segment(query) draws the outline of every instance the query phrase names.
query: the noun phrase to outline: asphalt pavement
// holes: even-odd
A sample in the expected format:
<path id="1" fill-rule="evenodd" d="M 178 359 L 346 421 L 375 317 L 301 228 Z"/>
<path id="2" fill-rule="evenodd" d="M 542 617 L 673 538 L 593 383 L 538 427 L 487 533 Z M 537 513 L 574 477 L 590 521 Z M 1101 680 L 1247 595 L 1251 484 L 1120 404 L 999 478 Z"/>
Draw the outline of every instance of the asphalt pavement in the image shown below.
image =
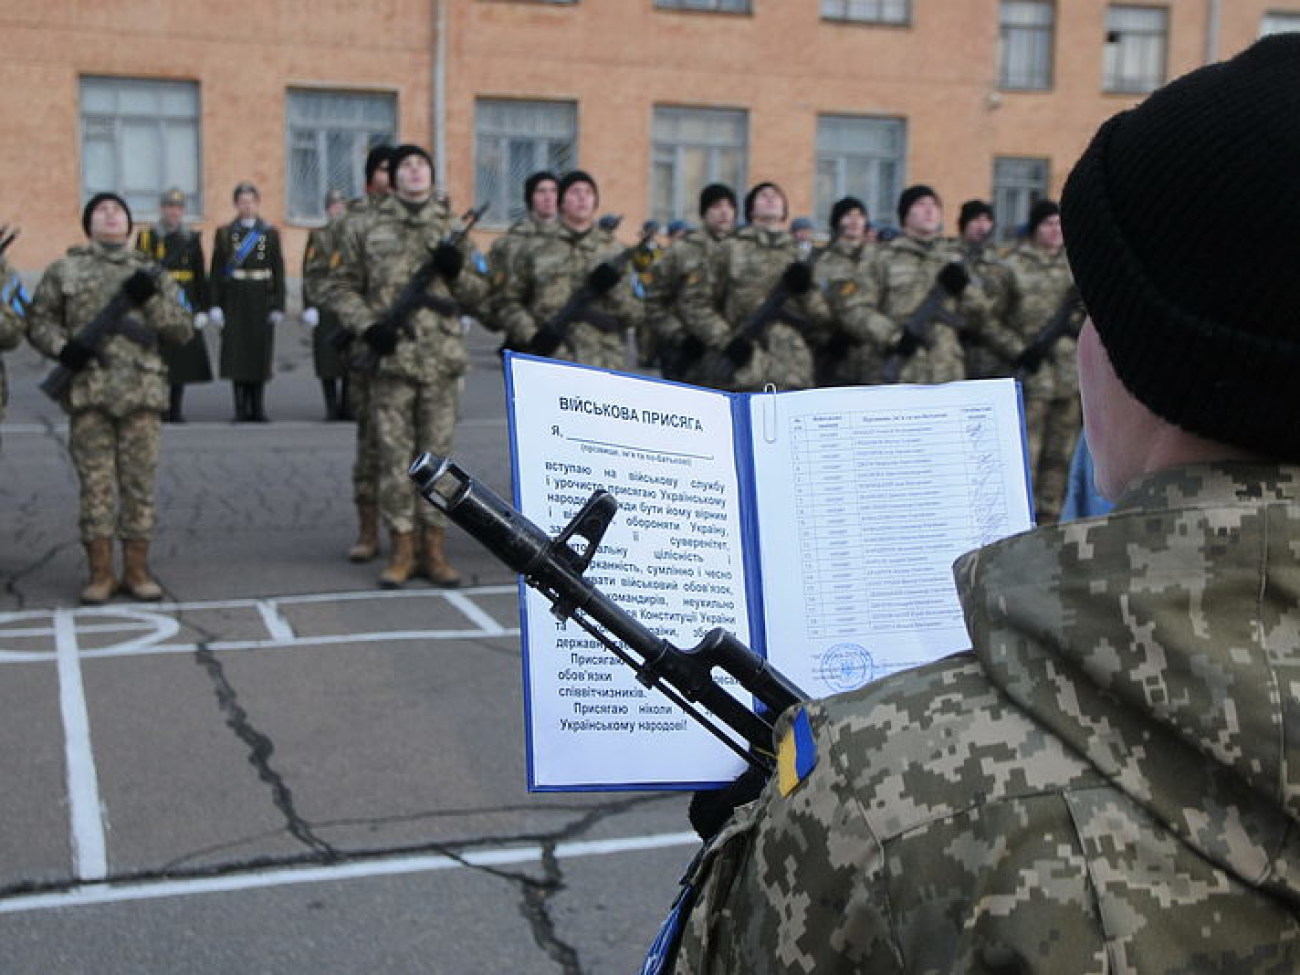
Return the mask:
<path id="1" fill-rule="evenodd" d="M 62 412 L 36 389 L 48 366 L 27 347 L 5 356 L 12 391 L 0 443 L 0 790 L 0 971 L 7 973 L 333 973 L 634 972 L 676 892 L 679 875 L 694 852 L 682 795 L 637 793 L 529 794 L 526 788 L 516 582 L 512 575 L 457 529 L 449 529 L 449 555 L 467 579 L 462 590 L 437 590 L 420 581 L 393 593 L 376 587 L 383 561 L 357 566 L 344 557 L 356 530 L 349 483 L 355 427 L 326 421 L 305 331 L 286 323 L 278 335 L 276 377 L 267 389 L 268 424 L 235 424 L 228 382 L 189 387 L 184 424 L 165 426 L 152 569 L 165 590 L 164 602 L 77 606 L 86 571 L 77 532 L 77 490 Z M 473 331 L 455 455 L 465 468 L 508 497 L 509 462 L 502 379 L 491 336 Z"/>

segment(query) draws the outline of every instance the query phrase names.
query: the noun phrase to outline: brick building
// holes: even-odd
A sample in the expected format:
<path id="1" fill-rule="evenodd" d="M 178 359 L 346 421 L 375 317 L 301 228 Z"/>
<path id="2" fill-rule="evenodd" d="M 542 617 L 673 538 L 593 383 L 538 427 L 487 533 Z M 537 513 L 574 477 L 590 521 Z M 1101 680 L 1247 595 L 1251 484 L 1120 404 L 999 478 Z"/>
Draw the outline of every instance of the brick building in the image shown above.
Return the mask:
<path id="1" fill-rule="evenodd" d="M 1268 30 L 1300 29 L 1300 0 L 1166 0 L 1162 3 L 1044 0 L 422 0 L 270 0 L 253 8 L 188 4 L 175 0 L 51 0 L 39 5 L 0 0 L 0 25 L 9 51 L 0 68 L 8 115 L 0 148 L 0 220 L 23 224 L 13 261 L 25 271 L 37 270 L 80 238 L 80 205 L 92 192 L 111 188 L 129 198 L 138 222 L 153 218 L 160 190 L 178 184 L 191 198 L 191 217 L 208 231 L 231 217 L 230 190 L 243 178 L 262 188 L 265 216 L 283 228 L 291 267 L 331 185 L 357 192 L 367 145 L 396 138 L 432 146 L 442 183 L 460 209 L 476 199 L 494 202 L 487 226 L 501 226 L 520 205 L 519 182 L 533 168 L 582 166 L 599 179 L 603 210 L 625 213 L 630 228 L 647 216 L 693 218 L 698 188 L 714 178 L 742 186 L 767 178 L 785 187 L 794 213 L 824 217 L 832 200 L 848 192 L 866 198 L 876 220 L 893 223 L 892 202 L 905 184 L 924 181 L 938 188 L 952 214 L 966 197 L 992 198 L 1006 227 L 1021 219 L 1034 195 L 1057 195 L 1070 165 L 1097 124 L 1166 79 L 1237 51 Z"/>

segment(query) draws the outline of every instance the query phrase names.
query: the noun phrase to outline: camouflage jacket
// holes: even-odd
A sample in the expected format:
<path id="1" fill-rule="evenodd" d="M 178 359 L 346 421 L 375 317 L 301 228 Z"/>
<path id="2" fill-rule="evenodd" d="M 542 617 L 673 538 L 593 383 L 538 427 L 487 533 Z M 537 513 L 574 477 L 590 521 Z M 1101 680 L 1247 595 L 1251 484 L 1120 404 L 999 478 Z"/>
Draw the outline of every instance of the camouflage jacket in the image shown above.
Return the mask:
<path id="1" fill-rule="evenodd" d="M 812 387 L 814 380 L 812 354 L 803 332 L 814 334 L 824 327 L 829 315 L 823 294 L 815 287 L 803 296 L 789 299 L 784 306 L 791 318 L 771 321 L 759 335 L 753 356 L 738 369 L 719 353 L 765 300 L 791 263 L 806 259 L 790 233 L 751 225 L 738 229 L 711 253 L 708 263 L 688 274 L 680 300 L 681 317 L 687 330 L 706 346 L 708 359 L 702 366 L 716 375 L 709 385 L 732 390 L 761 390 L 769 382 L 785 390 Z"/>
<path id="2" fill-rule="evenodd" d="M 182 345 L 193 336 L 192 314 L 183 306 L 178 285 L 169 275 L 158 274 L 159 292 L 128 316 L 157 336 L 159 342 L 147 347 L 122 334 L 112 333 L 99 345 L 99 357 L 77 373 L 70 384 L 63 405 L 71 413 L 94 409 L 119 418 L 141 410 L 165 410 L 168 406 L 167 371 L 158 344 Z M 160 270 L 149 258 L 129 246 L 113 247 L 92 243 L 72 248 L 47 268 L 37 287 L 27 319 L 30 343 L 45 355 L 55 360 L 64 346 L 97 316 L 118 292 L 123 282 L 139 269 Z"/>
<path id="3" fill-rule="evenodd" d="M 837 238 L 822 252 L 816 263 L 816 277 L 825 295 L 829 316 L 823 339 L 814 351 L 817 364 L 818 385 L 849 385 L 874 383 L 894 338 L 893 326 L 872 330 L 877 320 L 866 313 L 859 297 L 868 286 L 867 272 L 876 248 L 870 244 L 852 244 Z"/>
<path id="4" fill-rule="evenodd" d="M 1215 464 L 1169 469 L 1137 483 L 1111 515 L 1028 532 L 965 555 L 954 568 L 974 650 L 805 707 L 815 740 L 815 766 L 785 796 L 774 781 L 759 800 L 739 810 L 692 872 L 699 887 L 676 968 L 677 973 L 926 973 L 993 972 L 1116 975 L 1300 972 L 1300 697 L 1293 689 L 1300 653 L 1300 470 L 1297 466 Z M 799 718 L 797 707 L 782 718 L 782 730 Z"/>
<path id="5" fill-rule="evenodd" d="M 7 263 L 3 256 L 0 256 L 0 351 L 8 351 L 18 346 L 26 334 L 26 324 L 24 315 L 20 310 L 22 303 L 21 281 Z M 8 401 L 7 377 L 3 361 L 0 359 L 0 421 L 4 416 L 4 409 Z"/>
<path id="6" fill-rule="evenodd" d="M 506 294 L 506 281 L 511 268 L 516 262 L 519 252 L 542 238 L 554 234 L 559 226 L 558 220 L 547 222 L 539 221 L 529 214 L 513 223 L 506 232 L 495 240 L 489 249 L 487 257 L 490 288 L 488 296 L 481 307 L 479 316 L 484 326 L 494 331 L 500 331 L 505 327 L 500 317 Z"/>
<path id="7" fill-rule="evenodd" d="M 328 278 L 331 268 L 339 259 L 335 238 L 344 218 L 340 216 L 321 227 L 312 229 L 308 235 L 303 257 L 302 272 L 302 304 L 304 308 L 313 307 L 320 308 L 325 302 Z"/>
<path id="8" fill-rule="evenodd" d="M 1023 344 L 1028 345 L 1051 320 L 1073 283 L 1064 249 L 1053 257 L 1040 248 L 1023 243 L 1008 255 L 1006 262 L 1013 274 L 1014 286 L 1007 319 Z M 1078 393 L 1076 366 L 1076 339 L 1068 333 L 1055 343 L 1051 354 L 1034 374 L 1025 379 L 1026 395 L 1039 398 L 1067 398 Z"/>
<path id="9" fill-rule="evenodd" d="M 1024 342 L 1009 320 L 1011 306 L 1016 288 L 1013 273 L 991 245 L 967 250 L 967 267 L 971 277 L 985 297 L 986 303 L 973 309 L 967 318 L 968 329 L 961 337 L 965 348 L 967 379 L 1009 377 L 1013 375 L 1012 361 L 1023 351 Z"/>
<path id="10" fill-rule="evenodd" d="M 949 263 L 965 263 L 966 255 L 957 241 L 948 239 L 920 240 L 903 235 L 878 248 L 867 273 L 868 286 L 847 302 L 846 314 L 859 320 L 858 330 L 885 339 L 884 344 L 892 350 L 902 336 L 904 323 L 921 304 L 935 283 L 939 271 Z M 916 351 L 905 364 L 900 377 L 903 382 L 936 383 L 965 379 L 964 352 L 956 329 L 941 321 L 931 322 L 927 345 Z M 947 298 L 944 303 L 948 311 L 959 313 L 968 323 L 987 313 L 988 303 L 978 281 L 973 277 L 960 299 Z"/>
<path id="11" fill-rule="evenodd" d="M 625 250 L 611 234 L 597 227 L 580 233 L 561 223 L 552 234 L 535 237 L 532 242 L 516 251 L 507 275 L 499 319 L 515 348 L 524 348 L 542 326 L 560 311 L 599 263 L 613 259 Z M 580 319 L 569 324 L 565 341 L 556 352 L 556 357 L 607 368 L 624 368 L 626 364 L 626 330 L 638 328 L 642 313 L 640 301 L 633 292 L 629 272 L 624 267 L 619 283 L 608 293 L 590 302 L 591 320 Z"/>
<path id="12" fill-rule="evenodd" d="M 693 381 L 689 363 L 680 361 L 669 362 L 665 360 L 679 356 L 680 344 L 686 333 L 680 304 L 685 284 L 692 272 L 706 269 L 710 259 L 725 238 L 715 237 L 705 229 L 695 228 L 670 245 L 650 268 L 645 277 L 645 328 L 641 342 L 643 355 L 648 355 L 647 366 L 658 359 L 667 376 L 670 372 L 688 382 Z"/>
<path id="13" fill-rule="evenodd" d="M 420 266 L 455 225 L 445 204 L 434 198 L 412 211 L 393 195 L 365 207 L 349 211 L 338 224 L 334 240 L 338 256 L 325 281 L 325 304 L 338 314 L 345 328 L 360 336 L 389 309 Z M 431 308 L 420 308 L 409 316 L 393 353 L 380 357 L 376 374 L 427 384 L 463 375 L 469 365 L 459 314 L 446 314 Z M 486 279 L 470 239 L 465 236 L 460 245 L 465 265 L 450 285 L 439 275 L 435 276 L 428 293 L 470 311 L 486 296 Z"/>

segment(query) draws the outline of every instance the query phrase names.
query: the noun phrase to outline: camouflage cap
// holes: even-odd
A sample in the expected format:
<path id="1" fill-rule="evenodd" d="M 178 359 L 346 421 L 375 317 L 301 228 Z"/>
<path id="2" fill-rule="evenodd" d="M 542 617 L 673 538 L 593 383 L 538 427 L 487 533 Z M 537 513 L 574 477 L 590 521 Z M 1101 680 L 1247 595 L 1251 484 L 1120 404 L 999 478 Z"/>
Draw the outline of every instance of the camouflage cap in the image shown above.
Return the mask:
<path id="1" fill-rule="evenodd" d="M 161 206 L 176 205 L 184 206 L 186 203 L 186 197 L 184 192 L 175 186 L 165 191 L 160 198 L 160 202 Z"/>
<path id="2" fill-rule="evenodd" d="M 335 188 L 331 188 L 327 193 L 324 200 L 324 205 L 326 209 L 333 205 L 342 203 L 347 204 L 347 196 L 342 190 Z"/>

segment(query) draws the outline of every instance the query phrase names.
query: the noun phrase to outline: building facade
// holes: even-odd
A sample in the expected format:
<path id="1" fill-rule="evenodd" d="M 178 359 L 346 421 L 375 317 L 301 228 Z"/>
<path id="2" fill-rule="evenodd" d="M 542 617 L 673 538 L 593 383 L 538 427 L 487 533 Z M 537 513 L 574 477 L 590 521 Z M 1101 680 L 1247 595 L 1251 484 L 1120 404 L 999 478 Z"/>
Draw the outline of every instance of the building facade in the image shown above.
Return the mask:
<path id="1" fill-rule="evenodd" d="M 441 183 L 458 209 L 489 199 L 488 230 L 503 226 L 522 209 L 520 182 L 533 169 L 586 168 L 599 181 L 602 211 L 623 213 L 630 229 L 647 217 L 694 219 L 697 191 L 709 181 L 781 183 L 796 214 L 810 214 L 823 227 L 832 200 L 849 193 L 865 199 L 877 223 L 894 223 L 893 202 L 904 185 L 924 181 L 940 191 L 952 219 L 961 201 L 977 196 L 994 202 L 1004 231 L 1014 227 L 1037 196 L 1056 196 L 1071 165 L 1100 121 L 1181 72 L 1237 52 L 1265 32 L 1300 28 L 1300 0 L 1167 0 L 1163 3 L 1043 0 L 384 0 L 361 5 L 335 0 L 269 0 L 255 8 L 205 7 L 169 0 L 51 0 L 38 6 L 0 0 L 0 24 L 11 55 L 0 63 L 11 118 L 0 146 L 0 220 L 24 227 L 12 256 L 19 269 L 37 271 L 80 237 L 80 207 L 93 192 L 112 189 L 129 199 L 139 223 L 155 217 L 160 190 L 177 184 L 189 195 L 191 219 L 208 231 L 231 218 L 230 192 L 241 179 L 261 188 L 264 216 L 283 227 L 289 265 L 296 267 L 307 230 L 318 223 L 327 188 L 358 192 L 366 148 L 393 139 L 432 146 Z"/>

